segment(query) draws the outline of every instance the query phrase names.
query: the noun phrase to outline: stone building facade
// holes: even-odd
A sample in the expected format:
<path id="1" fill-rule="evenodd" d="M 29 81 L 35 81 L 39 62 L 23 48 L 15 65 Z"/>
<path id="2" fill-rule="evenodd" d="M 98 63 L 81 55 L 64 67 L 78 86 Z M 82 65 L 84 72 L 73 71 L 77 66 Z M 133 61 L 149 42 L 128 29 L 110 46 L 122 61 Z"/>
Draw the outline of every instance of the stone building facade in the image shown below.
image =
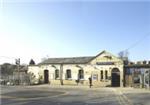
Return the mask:
<path id="1" fill-rule="evenodd" d="M 92 85 L 97 86 L 104 86 L 102 87 L 108 86 L 121 87 L 123 86 L 124 76 L 123 66 L 123 61 L 117 57 L 110 53 L 106 51 L 102 51 L 102 52 L 95 56 L 85 57 L 80 57 L 60 58 L 50 58 L 42 62 L 37 65 L 32 65 L 28 67 L 28 73 L 32 74 L 35 78 L 34 78 L 36 83 L 43 83 L 53 85 L 89 85 L 89 78 L 92 78 Z"/>
<path id="2" fill-rule="evenodd" d="M 150 60 L 149 62 L 145 61 L 140 61 L 142 62 L 130 63 L 129 64 L 124 66 L 125 76 L 125 86 L 128 87 L 134 87 L 138 88 L 136 87 L 143 88 L 150 88 Z"/>

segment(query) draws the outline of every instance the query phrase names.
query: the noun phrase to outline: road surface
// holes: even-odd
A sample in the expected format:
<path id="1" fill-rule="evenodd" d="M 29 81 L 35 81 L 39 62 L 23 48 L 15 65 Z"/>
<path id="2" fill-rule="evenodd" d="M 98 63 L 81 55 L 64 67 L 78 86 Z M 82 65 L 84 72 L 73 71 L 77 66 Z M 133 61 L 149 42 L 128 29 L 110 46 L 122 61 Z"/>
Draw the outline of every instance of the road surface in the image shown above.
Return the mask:
<path id="1" fill-rule="evenodd" d="M 150 105 L 150 91 L 140 89 L 126 88 L 91 88 L 84 86 L 58 86 L 42 85 L 38 85 L 36 86 L 1 86 L 1 105 Z"/>

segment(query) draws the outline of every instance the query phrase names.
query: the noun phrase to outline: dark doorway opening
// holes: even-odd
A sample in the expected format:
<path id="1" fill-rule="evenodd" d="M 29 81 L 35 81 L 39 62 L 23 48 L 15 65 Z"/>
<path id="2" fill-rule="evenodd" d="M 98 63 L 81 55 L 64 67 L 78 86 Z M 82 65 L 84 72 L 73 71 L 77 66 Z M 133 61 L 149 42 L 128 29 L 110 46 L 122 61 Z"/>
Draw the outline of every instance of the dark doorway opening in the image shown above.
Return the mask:
<path id="1" fill-rule="evenodd" d="M 44 83 L 49 83 L 49 71 L 48 70 L 44 70 Z"/>
<path id="2" fill-rule="evenodd" d="M 113 70 L 112 68 L 111 77 L 112 77 L 111 80 L 111 86 L 114 87 L 120 87 L 120 72 L 118 68 L 114 68 Z"/>

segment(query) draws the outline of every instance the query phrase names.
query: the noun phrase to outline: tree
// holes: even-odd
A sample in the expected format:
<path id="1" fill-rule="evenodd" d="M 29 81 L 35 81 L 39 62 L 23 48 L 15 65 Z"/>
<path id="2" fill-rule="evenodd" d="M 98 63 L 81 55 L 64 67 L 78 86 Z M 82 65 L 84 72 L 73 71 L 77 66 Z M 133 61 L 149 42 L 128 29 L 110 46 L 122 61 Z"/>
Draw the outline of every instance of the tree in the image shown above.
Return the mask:
<path id="1" fill-rule="evenodd" d="M 1 65 L 0 73 L 3 75 L 12 75 L 16 68 L 16 65 L 14 65 L 7 63 L 5 63 Z"/>
<path id="2" fill-rule="evenodd" d="M 28 78 L 31 85 L 38 84 L 39 83 L 39 79 L 37 79 L 35 75 L 33 74 L 35 73 L 29 72 L 28 74 Z"/>
<path id="3" fill-rule="evenodd" d="M 35 65 L 35 63 L 33 59 L 31 59 L 29 63 L 29 65 Z"/>
<path id="4" fill-rule="evenodd" d="M 118 53 L 119 58 L 123 60 L 124 64 L 127 65 L 129 60 L 128 58 L 129 54 L 130 53 L 126 50 L 124 51 L 122 51 Z"/>
<path id="5" fill-rule="evenodd" d="M 49 57 L 49 55 L 44 56 L 46 57 L 41 58 L 41 60 L 42 62 L 48 59 Z"/>

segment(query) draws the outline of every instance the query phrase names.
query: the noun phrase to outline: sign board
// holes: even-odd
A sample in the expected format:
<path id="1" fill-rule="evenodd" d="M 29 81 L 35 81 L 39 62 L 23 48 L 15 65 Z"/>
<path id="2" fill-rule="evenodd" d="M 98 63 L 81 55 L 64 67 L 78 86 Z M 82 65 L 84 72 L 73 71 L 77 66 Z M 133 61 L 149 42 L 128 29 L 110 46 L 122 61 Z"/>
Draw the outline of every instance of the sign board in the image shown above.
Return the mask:
<path id="1" fill-rule="evenodd" d="M 98 80 L 98 75 L 97 74 L 93 74 L 92 76 L 92 80 Z"/>
<path id="2" fill-rule="evenodd" d="M 114 65 L 114 62 L 96 62 L 97 65 Z"/>

